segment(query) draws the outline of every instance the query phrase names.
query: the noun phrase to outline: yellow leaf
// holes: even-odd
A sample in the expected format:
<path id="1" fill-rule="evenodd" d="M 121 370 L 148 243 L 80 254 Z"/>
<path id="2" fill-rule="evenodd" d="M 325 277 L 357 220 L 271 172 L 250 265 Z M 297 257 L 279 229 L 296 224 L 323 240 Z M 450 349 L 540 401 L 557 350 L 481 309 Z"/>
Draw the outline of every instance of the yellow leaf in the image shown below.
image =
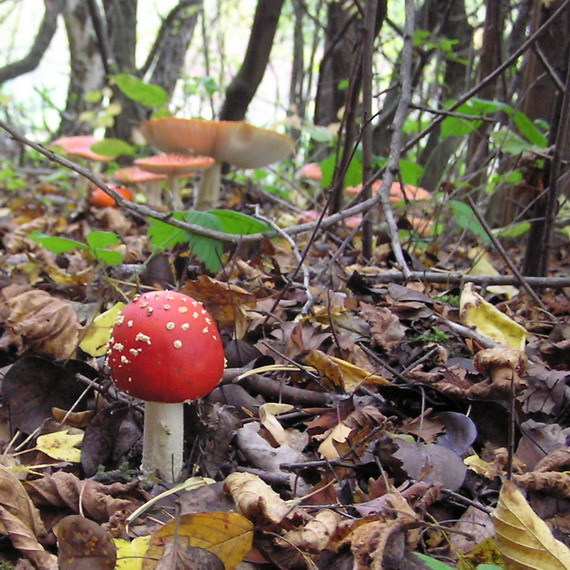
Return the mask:
<path id="1" fill-rule="evenodd" d="M 117 548 L 117 562 L 115 570 L 142 570 L 143 566 L 143 561 L 150 544 L 151 536 L 145 536 L 141 537 L 138 537 L 130 542 L 126 540 L 114 538 L 114 542 Z"/>
<path id="2" fill-rule="evenodd" d="M 81 350 L 94 357 L 103 356 L 106 352 L 112 329 L 115 323 L 117 317 L 124 307 L 124 303 L 119 302 L 110 309 L 97 316 L 87 328 L 82 340 L 79 345 Z"/>
<path id="3" fill-rule="evenodd" d="M 248 519 L 237 513 L 218 513 L 203 513 L 183 515 L 178 520 L 172 519 L 153 535 L 150 547 L 146 553 L 143 568 L 148 569 L 154 568 L 155 561 L 159 560 L 164 552 L 168 539 L 177 540 L 180 545 L 186 547 L 197 547 L 205 549 L 217 555 L 223 562 L 227 570 L 235 568 L 244 558 L 252 548 L 253 540 L 253 525 Z"/>
<path id="4" fill-rule="evenodd" d="M 494 524 L 497 536 L 496 540 L 499 548 L 506 560 L 508 568 L 517 569 L 540 570 L 546 569 L 553 570 L 570 570 L 570 550 L 562 543 L 555 539 L 545 522 L 538 517 L 512 482 L 503 482 L 499 497 L 499 502 L 493 514 Z"/>
<path id="5" fill-rule="evenodd" d="M 349 362 L 335 357 L 329 356 L 318 350 L 312 350 L 306 360 L 307 364 L 313 366 L 327 379 L 331 382 L 333 386 L 342 388 L 346 393 L 351 393 L 363 385 L 389 385 L 392 383 L 384 378 L 354 365 Z"/>
<path id="6" fill-rule="evenodd" d="M 83 440 L 84 434 L 69 434 L 66 430 L 39 436 L 37 439 L 37 444 L 36 448 L 44 453 L 53 459 L 75 463 L 81 463 L 81 450 L 75 446 Z"/>
<path id="7" fill-rule="evenodd" d="M 475 328 L 476 332 L 504 346 L 524 351 L 527 332 L 524 328 L 485 300 L 475 292 L 473 283 L 467 283 L 464 287 L 460 299 L 460 316 L 462 323 L 466 326 Z"/>
<path id="8" fill-rule="evenodd" d="M 467 253 L 471 259 L 476 259 L 468 273 L 466 274 L 480 276 L 498 276 L 501 274 L 495 268 L 488 253 L 478 248 L 474 248 Z M 486 290 L 495 295 L 504 295 L 507 299 L 511 299 L 519 294 L 519 290 L 515 287 L 511 285 L 489 285 Z"/>
<path id="9" fill-rule="evenodd" d="M 319 454 L 324 458 L 330 461 L 339 459 L 340 455 L 334 443 L 345 443 L 353 429 L 341 423 L 336 426 L 333 429 L 326 439 L 321 443 L 318 449 Z"/>

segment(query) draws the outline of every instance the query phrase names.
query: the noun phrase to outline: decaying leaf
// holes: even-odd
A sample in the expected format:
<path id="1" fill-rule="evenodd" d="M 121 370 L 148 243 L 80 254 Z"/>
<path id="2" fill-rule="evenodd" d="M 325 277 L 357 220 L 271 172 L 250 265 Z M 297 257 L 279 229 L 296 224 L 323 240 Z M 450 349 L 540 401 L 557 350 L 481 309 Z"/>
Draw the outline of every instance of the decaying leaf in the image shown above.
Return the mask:
<path id="1" fill-rule="evenodd" d="M 460 319 L 465 326 L 472 327 L 480 334 L 504 346 L 523 351 L 528 333 L 523 327 L 511 319 L 478 294 L 473 283 L 467 283 L 464 287 L 460 299 Z"/>
<path id="2" fill-rule="evenodd" d="M 146 536 L 138 537 L 129 542 L 129 540 L 115 538 L 114 541 L 117 551 L 117 560 L 115 570 L 142 570 L 143 560 L 150 545 L 151 537 L 150 535 Z"/>
<path id="3" fill-rule="evenodd" d="M 316 368 L 320 374 L 324 377 L 325 385 L 332 389 L 339 388 L 347 393 L 352 393 L 361 386 L 382 385 L 389 385 L 392 383 L 384 378 L 366 370 L 360 368 L 347 361 L 335 357 L 329 356 L 319 350 L 312 350 L 305 360 L 307 364 Z"/>
<path id="4" fill-rule="evenodd" d="M 292 508 L 274 491 L 264 482 L 258 477 L 252 474 L 244 473 L 231 473 L 225 480 L 224 488 L 232 497 L 239 512 L 249 519 L 258 523 L 269 522 L 276 524 L 279 523 L 291 512 Z"/>
<path id="5" fill-rule="evenodd" d="M 0 349 L 13 345 L 20 354 L 27 350 L 32 350 L 37 354 L 57 359 L 62 359 L 70 357 L 78 346 L 79 326 L 75 312 L 69 304 L 43 291 L 30 289 L 17 285 L 10 285 L 2 290 L 0 313 L 8 335 L 0 340 Z"/>
<path id="6" fill-rule="evenodd" d="M 142 501 L 147 502 L 148 496 L 141 490 L 138 480 L 130 483 L 114 483 L 110 485 L 105 485 L 92 480 L 80 480 L 73 474 L 60 471 L 50 476 L 46 476 L 40 479 L 26 482 L 25 488 L 35 505 L 40 506 L 64 507 L 78 513 L 80 502 L 84 513 L 91 519 L 100 523 L 106 522 L 113 518 L 124 519 L 140 505 Z"/>
<path id="7" fill-rule="evenodd" d="M 284 545 L 291 545 L 303 551 L 313 553 L 319 553 L 327 548 L 341 520 L 338 514 L 328 509 L 318 510 L 316 515 L 300 529 L 292 530 L 287 532 L 279 543 Z"/>
<path id="8" fill-rule="evenodd" d="M 58 540 L 58 561 L 60 570 L 113 570 L 116 564 L 117 550 L 111 535 L 96 523 L 80 515 L 70 515 L 59 521 L 54 530 Z"/>
<path id="9" fill-rule="evenodd" d="M 154 568 L 155 562 L 161 559 L 167 547 L 175 540 L 183 547 L 197 547 L 205 549 L 213 553 L 224 563 L 227 570 L 231 570 L 237 566 L 251 549 L 253 541 L 253 525 L 248 519 L 237 513 L 200 513 L 185 515 L 170 521 L 158 530 L 153 536 L 143 564 L 144 570 Z"/>
<path id="10" fill-rule="evenodd" d="M 512 482 L 505 481 L 502 486 L 497 507 L 493 514 L 498 546 L 506 560 L 514 568 L 524 568 L 540 570 L 547 568 L 551 570 L 570 570 L 570 549 L 553 537 L 549 528 L 534 512 Z"/>
<path id="11" fill-rule="evenodd" d="M 358 456 L 362 455 L 366 448 L 363 444 L 365 443 L 372 430 L 377 428 L 384 429 L 388 429 L 389 422 L 386 417 L 373 406 L 366 406 L 352 412 L 349 416 L 337 425 L 326 437 L 319 447 L 319 452 L 321 456 L 329 460 L 334 460 L 350 452 Z"/>
<path id="12" fill-rule="evenodd" d="M 373 346 L 379 346 L 389 353 L 396 349 L 399 345 L 405 334 L 405 328 L 400 322 L 397 316 L 385 307 L 379 307 L 363 302 L 360 305 L 360 315 L 369 323 L 370 327 L 371 337 Z"/>
<path id="13" fill-rule="evenodd" d="M 559 498 L 563 498 L 570 499 L 570 476 L 566 473 L 552 471 L 550 472 L 532 472 L 519 475 L 513 475 L 513 480 L 518 487 L 531 491 L 541 492 Z"/>

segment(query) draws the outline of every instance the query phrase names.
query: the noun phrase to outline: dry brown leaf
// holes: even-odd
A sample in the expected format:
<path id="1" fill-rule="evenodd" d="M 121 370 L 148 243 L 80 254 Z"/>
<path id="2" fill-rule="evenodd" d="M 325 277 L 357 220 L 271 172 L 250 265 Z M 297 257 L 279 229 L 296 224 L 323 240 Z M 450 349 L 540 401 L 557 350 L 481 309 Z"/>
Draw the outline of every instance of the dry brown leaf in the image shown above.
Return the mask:
<path id="1" fill-rule="evenodd" d="M 90 480 L 81 480 L 72 474 L 61 471 L 49 476 L 25 483 L 25 487 L 34 504 L 68 508 L 78 514 L 80 501 L 84 513 L 97 522 L 102 523 L 111 520 L 117 522 L 123 520 L 141 504 L 141 499 L 147 500 L 140 489 L 137 481 L 125 484 L 117 483 L 106 485 Z"/>
<path id="2" fill-rule="evenodd" d="M 1 340 L 3 347 L 14 345 L 20 354 L 29 349 L 38 354 L 56 359 L 68 358 L 75 351 L 78 341 L 79 326 L 76 314 L 68 303 L 39 290 L 28 290 L 17 285 L 10 285 L 2 290 L 2 296 L 0 309 L 8 336 Z"/>
<path id="3" fill-rule="evenodd" d="M 79 515 L 71 515 L 61 519 L 54 530 L 58 540 L 58 559 L 60 570 L 113 570 L 116 564 L 117 556 L 117 549 L 110 534 L 96 523 Z"/>
<path id="4" fill-rule="evenodd" d="M 555 539 L 546 524 L 534 512 L 512 482 L 506 481 L 502 486 L 499 496 L 499 502 L 493 514 L 498 546 L 510 567 L 533 570 L 570 570 L 570 550 L 562 543 Z"/>
<path id="5" fill-rule="evenodd" d="M 336 530 L 340 520 L 340 516 L 333 511 L 326 509 L 322 509 L 302 528 L 289 531 L 284 535 L 283 540 L 279 540 L 279 544 L 283 546 L 293 545 L 303 551 L 317 554 L 327 548 Z"/>
<path id="6" fill-rule="evenodd" d="M 384 378 L 354 365 L 347 361 L 335 357 L 329 356 L 319 350 L 312 350 L 307 357 L 306 362 L 309 366 L 314 366 L 324 378 L 326 387 L 331 388 L 339 388 L 348 393 L 352 393 L 361 386 L 380 385 L 389 385 L 392 383 Z"/>
<path id="7" fill-rule="evenodd" d="M 9 536 L 13 546 L 19 550 L 41 570 L 49 570 L 58 568 L 57 559 L 54 555 L 47 552 L 37 540 L 34 532 L 16 516 L 10 512 L 5 508 L 0 506 L 0 522 L 4 528 L 4 532 Z"/>
<path id="8" fill-rule="evenodd" d="M 208 550 L 217 556 L 224 563 L 226 570 L 231 570 L 241 563 L 243 559 L 252 548 L 254 525 L 245 517 L 237 513 L 226 513 L 214 512 L 183 515 L 177 519 L 172 519 L 154 534 L 149 548 L 146 553 L 142 568 L 150 570 L 155 567 L 155 562 L 163 557 L 167 545 L 175 540 L 183 547 L 197 547 Z"/>
<path id="9" fill-rule="evenodd" d="M 544 472 L 560 470 L 567 470 L 570 466 L 570 448 L 562 448 L 547 454 L 547 455 L 540 460 L 534 467 L 534 471 L 540 472 Z"/>
<path id="10" fill-rule="evenodd" d="M 329 433 L 320 446 L 318 450 L 321 456 L 329 460 L 334 460 L 351 452 L 360 457 L 367 447 L 361 444 L 366 441 L 372 430 L 380 426 L 384 429 L 388 429 L 388 420 L 378 409 L 373 406 L 365 406 L 351 413 L 346 419 L 341 422 Z"/>
<path id="11" fill-rule="evenodd" d="M 209 312 L 218 323 L 221 329 L 233 326 L 236 315 L 236 308 L 240 306 L 253 307 L 256 305 L 256 298 L 250 293 L 235 285 L 213 279 L 205 275 L 200 275 L 196 281 L 186 281 L 179 292 L 186 294 L 203 303 Z"/>
<path id="12" fill-rule="evenodd" d="M 239 512 L 249 519 L 259 524 L 269 522 L 276 524 L 281 522 L 290 513 L 292 509 L 276 492 L 256 475 L 245 473 L 232 473 L 225 480 L 224 489 L 231 494 L 234 501 Z"/>
<path id="13" fill-rule="evenodd" d="M 360 305 L 360 315 L 369 323 L 372 342 L 372 346 L 379 346 L 389 353 L 398 347 L 401 341 L 404 337 L 406 328 L 401 324 L 398 318 L 390 309 L 383 307 L 379 307 L 363 302 Z"/>
<path id="14" fill-rule="evenodd" d="M 532 472 L 519 475 L 513 475 L 513 480 L 518 486 L 527 490 L 541 492 L 559 498 L 563 498 L 570 499 L 570 477 L 568 473 L 552 472 Z"/>

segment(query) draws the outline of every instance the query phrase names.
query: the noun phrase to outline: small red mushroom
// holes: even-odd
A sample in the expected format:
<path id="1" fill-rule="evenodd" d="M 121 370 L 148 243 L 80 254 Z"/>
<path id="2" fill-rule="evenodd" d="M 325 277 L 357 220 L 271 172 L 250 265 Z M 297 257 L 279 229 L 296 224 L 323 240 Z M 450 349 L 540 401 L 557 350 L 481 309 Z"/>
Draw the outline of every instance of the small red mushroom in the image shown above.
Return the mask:
<path id="1" fill-rule="evenodd" d="M 202 304 L 190 297 L 174 291 L 157 291 L 143 294 L 124 308 L 114 326 L 107 356 L 107 360 L 112 380 L 119 389 L 133 397 L 145 401 L 145 412 L 142 471 L 145 476 L 157 475 L 167 481 L 172 482 L 179 476 L 183 462 L 183 402 L 200 398 L 212 391 L 220 381 L 225 365 L 224 353 L 220 336 L 215 323 Z"/>
<path id="2" fill-rule="evenodd" d="M 90 192 L 89 200 L 94 207 L 114 207 L 117 205 L 115 200 L 108 194 L 100 188 L 96 188 Z M 132 202 L 133 196 L 129 189 L 112 185 L 108 185 L 124 198 Z"/>

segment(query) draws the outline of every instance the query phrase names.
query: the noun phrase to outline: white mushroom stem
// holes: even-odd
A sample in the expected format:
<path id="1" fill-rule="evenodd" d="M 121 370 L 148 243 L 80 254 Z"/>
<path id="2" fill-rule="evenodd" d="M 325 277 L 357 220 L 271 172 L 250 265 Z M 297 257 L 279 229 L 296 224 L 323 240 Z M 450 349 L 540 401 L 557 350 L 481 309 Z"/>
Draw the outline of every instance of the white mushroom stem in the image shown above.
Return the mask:
<path id="1" fill-rule="evenodd" d="M 220 192 L 222 162 L 216 162 L 210 167 L 204 170 L 199 190 L 196 198 L 195 209 L 199 211 L 204 211 L 214 209 L 217 205 Z"/>
<path id="2" fill-rule="evenodd" d="M 152 479 L 157 476 L 167 482 L 173 482 L 177 480 L 182 469 L 183 461 L 184 429 L 184 412 L 183 403 L 169 403 L 145 402 L 142 472 L 145 477 Z"/>
<path id="3" fill-rule="evenodd" d="M 180 176 L 171 176 L 169 179 L 169 187 L 171 195 L 171 206 L 174 211 L 179 211 L 183 210 L 183 204 L 181 194 Z"/>
<path id="4" fill-rule="evenodd" d="M 162 195 L 161 180 L 155 180 L 146 183 L 146 190 L 147 204 L 149 207 L 158 208 L 162 206 Z"/>

